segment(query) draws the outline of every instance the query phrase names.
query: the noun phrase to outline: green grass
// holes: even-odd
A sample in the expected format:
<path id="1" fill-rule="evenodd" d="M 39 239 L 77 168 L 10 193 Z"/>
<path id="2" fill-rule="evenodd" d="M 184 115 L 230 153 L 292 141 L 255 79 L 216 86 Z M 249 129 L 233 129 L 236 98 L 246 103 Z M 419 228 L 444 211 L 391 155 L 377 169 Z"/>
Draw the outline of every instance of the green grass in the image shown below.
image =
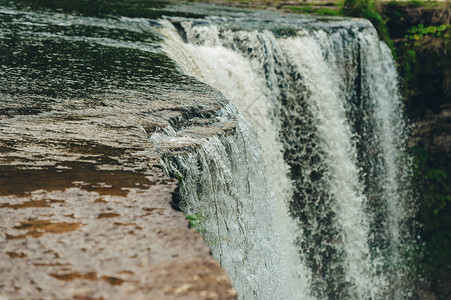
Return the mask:
<path id="1" fill-rule="evenodd" d="M 306 6 L 286 6 L 286 8 L 293 12 L 297 13 L 312 14 L 324 16 L 342 16 L 342 14 L 338 9 L 324 8 L 319 8 L 313 6 L 313 5 L 310 5 Z"/>
<path id="2" fill-rule="evenodd" d="M 430 8 L 439 6 L 443 4 L 443 2 L 435 1 L 429 1 L 431 0 L 426 1 L 416 0 L 413 0 L 409 1 L 390 1 L 385 4 L 392 5 L 406 6 L 413 7 L 425 7 Z"/>
<path id="3" fill-rule="evenodd" d="M 186 217 L 189 221 L 189 227 L 196 230 L 197 231 L 202 235 L 206 234 L 206 231 L 203 225 L 203 223 L 205 219 L 203 215 L 201 214 L 196 214 L 194 215 L 186 215 Z"/>

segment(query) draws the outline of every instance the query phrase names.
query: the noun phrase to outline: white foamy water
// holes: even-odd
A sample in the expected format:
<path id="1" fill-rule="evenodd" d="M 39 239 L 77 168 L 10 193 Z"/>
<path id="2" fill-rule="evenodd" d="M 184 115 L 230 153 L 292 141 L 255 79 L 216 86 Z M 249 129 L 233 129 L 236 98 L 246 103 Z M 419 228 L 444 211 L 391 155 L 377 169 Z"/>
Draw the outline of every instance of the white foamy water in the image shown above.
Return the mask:
<path id="1" fill-rule="evenodd" d="M 405 299 L 409 294 L 408 270 L 405 266 L 404 257 L 410 237 L 406 222 L 411 215 L 405 164 L 400 158 L 405 143 L 404 124 L 402 117 L 402 105 L 398 94 L 396 69 L 388 47 L 379 41 L 376 31 L 366 23 L 341 22 L 340 26 L 298 27 L 290 37 L 279 36 L 268 30 L 230 29 L 216 25 L 182 20 L 177 25 L 178 31 L 169 21 L 162 21 L 163 49 L 187 73 L 221 91 L 256 130 L 262 149 L 262 161 L 246 169 L 258 167 L 267 182 L 259 181 L 259 187 L 266 185 L 268 201 L 265 213 L 272 222 L 265 230 L 276 230 L 268 241 L 276 251 L 265 258 L 263 251 L 259 260 L 251 260 L 245 270 L 237 271 L 238 266 L 225 258 L 236 253 L 231 249 L 242 248 L 239 244 L 228 244 L 229 249 L 225 252 L 213 245 L 213 254 L 229 273 L 241 299 L 268 297 L 272 299 L 388 299 Z M 271 286 L 257 284 L 260 279 L 256 278 L 251 290 L 247 279 L 254 278 L 255 263 L 263 261 L 276 280 L 261 273 L 262 280 Z M 254 231 L 259 221 L 242 227 L 242 233 L 251 245 L 258 242 L 254 239 L 262 233 Z M 247 194 L 238 197 L 250 202 L 242 205 L 255 205 L 260 197 L 248 187 Z M 222 218 L 203 221 L 206 239 L 215 228 L 210 222 L 222 223 Z M 231 158 L 230 154 L 223 153 L 215 157 L 243 161 L 238 156 Z M 236 219 L 255 219 L 252 214 L 244 215 L 237 211 Z M 246 174 L 236 170 L 232 172 L 234 178 L 246 178 Z M 215 191 L 217 202 L 229 201 L 224 193 L 221 199 Z M 186 199 L 188 208 L 192 200 L 191 196 Z M 202 186 L 204 179 L 195 181 Z M 193 161 L 183 163 L 192 167 Z M 240 151 L 246 156 L 248 149 Z"/>
<path id="2" fill-rule="evenodd" d="M 266 182 L 269 186 L 268 193 L 265 197 L 269 198 L 266 214 L 267 219 L 273 218 L 274 241 L 271 246 L 277 254 L 278 258 L 271 275 L 272 278 L 278 277 L 281 282 L 280 286 L 274 290 L 272 294 L 267 294 L 271 298 L 295 299 L 301 295 L 303 299 L 308 299 L 309 273 L 302 265 L 294 242 L 297 235 L 297 230 L 294 221 L 289 218 L 288 213 L 287 203 L 291 194 L 291 182 L 288 176 L 288 165 L 283 161 L 282 144 L 278 139 L 279 123 L 273 122 L 269 116 L 273 111 L 275 103 L 268 99 L 271 92 L 259 73 L 256 65 L 238 53 L 221 46 L 218 41 L 217 28 L 213 27 L 190 28 L 194 31 L 188 31 L 188 35 L 195 36 L 198 31 L 202 33 L 201 38 L 207 38 L 203 46 L 184 43 L 175 30 L 166 24 L 165 35 L 170 38 L 163 44 L 165 52 L 178 62 L 185 72 L 197 77 L 205 82 L 221 91 L 240 111 L 253 124 L 263 148 L 263 159 L 259 166 L 265 173 Z M 235 279 L 231 276 L 235 286 L 244 284 L 239 277 Z M 254 219 L 255 215 L 248 215 L 247 218 Z M 227 264 L 222 264 L 227 271 Z M 249 205 L 254 205 L 251 199 Z M 247 237 L 253 239 L 256 237 Z"/>

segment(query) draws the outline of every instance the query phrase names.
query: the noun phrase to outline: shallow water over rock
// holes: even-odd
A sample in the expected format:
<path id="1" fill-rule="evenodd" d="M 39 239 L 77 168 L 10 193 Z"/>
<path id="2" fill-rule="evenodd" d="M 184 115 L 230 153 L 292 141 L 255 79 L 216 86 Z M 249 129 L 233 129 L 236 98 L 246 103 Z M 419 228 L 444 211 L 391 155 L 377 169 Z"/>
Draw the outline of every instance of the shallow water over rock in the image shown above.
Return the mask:
<path id="1" fill-rule="evenodd" d="M 216 114 L 227 102 L 219 93 L 177 71 L 172 61 L 157 50 L 158 38 L 151 20 L 122 17 L 94 17 L 95 13 L 77 11 L 77 2 L 68 11 L 51 6 L 50 2 L 2 2 L 0 8 L 0 226 L 1 272 L 0 295 L 12 299 L 62 298 L 121 299 L 128 297 L 136 299 L 231 299 L 236 297 L 226 275 L 209 255 L 209 249 L 198 234 L 189 227 L 185 217 L 171 208 L 170 203 L 177 183 L 163 174 L 160 164 L 161 149 L 155 149 L 148 137 L 170 125 L 177 130 L 184 128 L 186 135 L 207 134 L 215 135 L 234 128 L 233 121 L 224 123 L 217 120 Z M 196 144 L 192 142 L 166 151 L 186 151 Z"/>
<path id="2" fill-rule="evenodd" d="M 213 254 L 230 275 L 241 298 L 322 299 L 368 299 L 395 295 L 388 283 L 393 279 L 404 297 L 404 272 L 398 278 L 390 274 L 394 267 L 402 265 L 397 256 L 409 234 L 397 228 L 408 218 L 398 212 L 402 191 L 396 178 L 405 178 L 397 159 L 403 140 L 394 68 L 387 48 L 379 40 L 369 21 L 338 18 L 317 18 L 219 7 L 213 5 L 156 1 L 98 1 L 90 6 L 84 1 L 0 1 L 0 244 L 2 248 L 0 294 L 15 299 L 27 298 L 190 299 L 232 299 L 237 296 L 223 270 L 209 257 L 209 249 L 181 213 L 170 208 L 182 209 L 212 248 Z"/>

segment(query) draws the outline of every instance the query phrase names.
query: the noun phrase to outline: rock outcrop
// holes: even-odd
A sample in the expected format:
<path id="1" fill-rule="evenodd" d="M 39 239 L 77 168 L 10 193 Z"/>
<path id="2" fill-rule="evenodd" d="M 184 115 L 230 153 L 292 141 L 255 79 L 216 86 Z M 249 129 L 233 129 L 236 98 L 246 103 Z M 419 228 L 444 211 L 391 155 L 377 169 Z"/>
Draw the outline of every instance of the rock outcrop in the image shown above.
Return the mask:
<path id="1" fill-rule="evenodd" d="M 109 96 L 98 100 L 95 104 L 85 99 L 39 99 L 35 96 L 2 94 L 0 122 L 0 299 L 234 299 L 236 295 L 226 274 L 211 257 L 209 248 L 195 230 L 188 227 L 188 222 L 182 214 L 172 209 L 170 203 L 178 183 L 164 174 L 159 164 L 161 149 L 153 148 L 148 136 L 172 123 L 174 128 L 182 127 L 187 131 L 201 121 L 214 134 L 220 133 L 216 128 L 222 127 L 210 116 L 221 107 L 221 101 L 213 95 L 194 96 L 175 92 L 163 102 L 157 99 L 140 103 L 136 101 L 117 101 Z M 32 108 L 39 101 L 46 104 L 45 110 L 37 111 Z M 196 113 L 204 115 L 202 119 L 196 118 Z"/>
<path id="2" fill-rule="evenodd" d="M 413 129 L 413 134 L 410 140 L 410 146 L 416 146 L 418 145 L 423 147 L 431 153 L 451 153 L 451 102 L 442 106 L 439 112 L 435 113 L 430 111 L 426 113 L 425 117 L 420 120 Z"/>

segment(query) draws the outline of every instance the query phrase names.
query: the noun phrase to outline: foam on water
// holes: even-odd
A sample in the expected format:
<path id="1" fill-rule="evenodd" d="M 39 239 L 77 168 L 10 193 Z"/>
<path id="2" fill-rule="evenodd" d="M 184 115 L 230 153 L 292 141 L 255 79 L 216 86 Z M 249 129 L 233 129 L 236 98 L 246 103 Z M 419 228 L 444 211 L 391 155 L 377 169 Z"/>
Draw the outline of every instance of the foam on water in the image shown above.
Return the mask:
<path id="1" fill-rule="evenodd" d="M 246 157 L 248 151 L 257 151 L 259 142 L 262 148 L 262 161 L 244 167 L 247 171 L 231 168 L 219 172 L 242 180 L 252 172 L 265 175 L 253 184 L 266 189 L 265 195 L 257 195 L 246 180 L 234 183 L 249 187 L 238 197 L 250 205 L 261 204 L 261 196 L 269 201 L 257 212 L 251 207 L 247 214 L 237 210 L 234 219 L 256 222 L 243 224 L 241 235 L 250 244 L 258 245 L 261 233 L 257 213 L 266 214 L 271 222 L 264 230 L 275 230 L 267 240 L 269 248 L 278 249 L 266 258 L 264 250 L 258 260 L 243 258 L 249 264 L 242 270 L 227 257 L 243 247 L 238 244 L 228 244 L 228 250 L 213 245 L 213 254 L 228 272 L 242 299 L 267 297 L 281 299 L 325 299 L 405 299 L 411 290 L 407 278 L 408 272 L 403 259 L 410 237 L 406 222 L 411 215 L 405 163 L 400 158 L 405 142 L 402 106 L 398 93 L 396 70 L 388 47 L 379 41 L 376 31 L 367 24 L 349 21 L 334 27 L 323 23 L 317 26 L 296 25 L 289 37 L 273 33 L 265 23 L 265 29 L 239 29 L 212 23 L 181 20 L 175 28 L 169 21 L 162 21 L 163 49 L 187 73 L 218 89 L 232 102 L 257 132 L 258 142 L 225 146 L 229 149 L 242 149 L 213 155 L 206 147 L 189 161 L 185 159 L 181 164 L 190 170 L 200 156 L 204 166 L 206 155 L 220 159 L 215 165 L 235 165 L 235 160 L 243 162 L 238 153 Z M 205 238 L 212 244 L 208 236 L 217 229 L 211 223 L 232 223 L 210 213 L 202 222 Z M 217 194 L 219 183 L 207 183 L 215 195 L 215 206 L 223 201 L 230 202 L 226 193 Z M 255 263 L 264 262 L 269 274 L 259 273 L 265 283 L 259 286 L 260 279 L 254 277 Z M 190 189 L 196 184 L 204 189 L 206 178 L 195 177 Z M 192 210 L 184 213 L 202 213 L 206 207 Z M 194 196 L 184 198 L 189 208 Z M 209 170 L 210 177 L 215 178 L 211 168 L 201 167 Z M 241 135 L 248 126 L 241 125 Z M 220 163 L 227 156 L 228 163 Z"/>

